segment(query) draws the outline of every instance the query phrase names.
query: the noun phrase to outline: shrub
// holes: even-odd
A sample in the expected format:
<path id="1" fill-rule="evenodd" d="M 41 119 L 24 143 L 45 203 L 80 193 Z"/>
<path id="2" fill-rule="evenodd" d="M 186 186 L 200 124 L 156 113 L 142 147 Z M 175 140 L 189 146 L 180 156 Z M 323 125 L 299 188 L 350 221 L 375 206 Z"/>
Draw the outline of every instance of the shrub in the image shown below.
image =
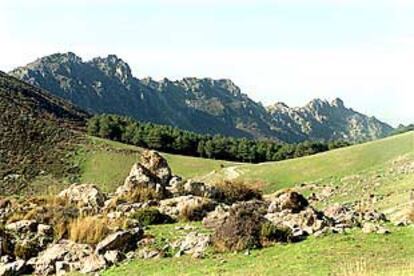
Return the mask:
<path id="1" fill-rule="evenodd" d="M 270 222 L 266 222 L 261 225 L 261 230 L 260 234 L 262 242 L 262 244 L 265 244 L 271 242 L 288 242 L 292 240 L 292 232 L 290 228 L 283 226 L 277 226 Z"/>
<path id="2" fill-rule="evenodd" d="M 211 201 L 207 200 L 202 200 L 204 201 L 199 204 L 189 204 L 183 207 L 180 211 L 179 216 L 179 220 L 186 221 L 200 221 L 206 216 L 208 212 L 214 210 L 214 205 Z"/>
<path id="3" fill-rule="evenodd" d="M 219 201 L 224 203 L 231 204 L 237 201 L 246 201 L 254 199 L 261 199 L 262 195 L 260 191 L 252 185 L 250 185 L 242 181 L 234 181 L 224 180 L 219 182 L 218 182 L 213 185 L 217 188 L 217 192 L 214 198 Z"/>
<path id="4" fill-rule="evenodd" d="M 150 200 L 159 200 L 163 199 L 161 197 L 154 189 L 150 188 L 143 187 L 139 187 L 126 194 L 120 196 L 116 199 L 117 201 L 134 202 L 146 202 Z"/>
<path id="5" fill-rule="evenodd" d="M 241 205 L 230 209 L 230 214 L 221 225 L 217 227 L 213 237 L 213 243 L 216 249 L 221 252 L 228 251 L 240 251 L 245 249 L 260 248 L 261 246 L 261 228 L 264 218 L 255 209 L 250 206 Z"/>
<path id="6" fill-rule="evenodd" d="M 108 220 L 96 217 L 84 217 L 74 220 L 69 226 L 69 239 L 76 242 L 81 243 L 92 244 L 96 244 L 102 240 L 111 232 L 108 226 Z"/>
<path id="7" fill-rule="evenodd" d="M 147 225 L 160 224 L 169 223 L 173 222 L 172 218 L 169 216 L 165 214 L 160 213 L 158 209 L 154 208 L 145 208 L 137 211 L 131 215 L 131 218 L 139 221 L 141 225 Z"/>

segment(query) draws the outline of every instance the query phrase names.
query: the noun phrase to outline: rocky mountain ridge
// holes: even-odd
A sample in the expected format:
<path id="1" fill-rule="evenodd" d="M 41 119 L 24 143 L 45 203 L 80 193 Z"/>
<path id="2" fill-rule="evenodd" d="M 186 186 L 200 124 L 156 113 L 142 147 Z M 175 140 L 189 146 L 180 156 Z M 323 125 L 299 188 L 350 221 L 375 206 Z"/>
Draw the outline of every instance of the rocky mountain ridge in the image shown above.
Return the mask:
<path id="1" fill-rule="evenodd" d="M 346 108 L 340 98 L 331 103 L 315 99 L 303 108 L 289 108 L 286 104 L 279 103 L 267 108 L 251 99 L 245 94 L 230 80 L 225 79 L 215 80 L 207 78 L 187 78 L 173 81 L 166 79 L 156 81 L 150 78 L 139 79 L 134 77 L 129 66 L 126 62 L 114 55 L 110 55 L 104 58 L 95 58 L 89 61 L 84 61 L 73 53 L 55 54 L 41 58 L 26 66 L 15 69 L 10 74 L 20 79 L 45 89 L 56 95 L 65 99 L 92 113 L 110 113 L 130 116 L 138 120 L 169 125 L 196 132 L 241 137 L 280 140 L 288 143 L 309 140 L 325 140 L 342 139 L 350 141 L 361 141 L 379 138 L 387 135 L 393 130 L 389 125 Z"/>

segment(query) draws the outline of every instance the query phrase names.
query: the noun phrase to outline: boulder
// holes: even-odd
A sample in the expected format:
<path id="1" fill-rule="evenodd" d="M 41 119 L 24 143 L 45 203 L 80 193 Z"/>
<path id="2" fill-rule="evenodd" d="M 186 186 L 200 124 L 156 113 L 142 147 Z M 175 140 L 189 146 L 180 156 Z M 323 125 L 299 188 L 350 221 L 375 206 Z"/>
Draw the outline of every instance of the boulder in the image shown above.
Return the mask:
<path id="1" fill-rule="evenodd" d="M 74 242 L 67 240 L 63 240 L 58 243 L 51 245 L 44 251 L 40 253 L 38 257 L 32 258 L 27 262 L 33 267 L 36 274 L 47 275 L 52 274 L 56 272 L 56 263 L 60 261 L 64 261 L 72 264 L 78 262 L 82 259 L 92 254 L 93 250 L 91 246 L 83 244 L 78 244 Z"/>
<path id="2" fill-rule="evenodd" d="M 124 184 L 117 189 L 116 194 L 120 195 L 124 194 L 131 193 L 140 188 L 146 188 L 154 190 L 158 196 L 163 197 L 166 190 L 160 179 L 156 176 L 149 170 L 141 164 L 138 163 L 133 165 L 129 175 L 125 180 Z"/>
<path id="3" fill-rule="evenodd" d="M 163 186 L 167 186 L 171 178 L 171 170 L 165 158 L 162 157 L 158 152 L 151 150 L 146 150 L 142 152 L 141 157 L 141 165 L 147 169 L 161 181 L 160 184 Z"/>
<path id="4" fill-rule="evenodd" d="M 23 233 L 36 232 L 37 230 L 38 223 L 34 220 L 21 220 L 6 225 L 5 228 L 8 231 L 18 233 Z"/>
<path id="5" fill-rule="evenodd" d="M 179 176 L 172 176 L 168 184 L 167 189 L 172 196 L 180 196 L 184 194 L 184 184 L 183 179 Z"/>
<path id="6" fill-rule="evenodd" d="M 305 197 L 302 195 L 294 191 L 284 191 L 275 195 L 270 201 L 270 207 L 269 205 L 268 213 L 272 213 L 279 212 L 284 210 L 288 210 L 293 213 L 297 213 L 305 209 L 309 204 Z"/>
<path id="7" fill-rule="evenodd" d="M 80 268 L 81 266 L 80 272 L 85 274 L 90 273 L 96 272 L 98 271 L 106 268 L 106 262 L 104 257 L 99 255 L 93 254 L 89 255 L 81 260 Z"/>
<path id="8" fill-rule="evenodd" d="M 77 184 L 73 184 L 68 188 L 62 191 L 59 195 L 59 197 L 63 198 L 69 202 L 77 205 L 81 207 L 87 207 L 95 209 L 98 209 L 104 206 L 106 198 L 105 194 L 101 192 L 97 186 L 90 184 L 83 184 L 79 185 Z"/>
<path id="9" fill-rule="evenodd" d="M 140 228 L 136 228 L 129 230 L 119 231 L 109 235 L 105 239 L 98 243 L 95 250 L 96 254 L 104 254 L 108 251 L 117 250 L 125 253 L 129 251 L 134 250 L 138 241 L 142 238 L 143 234 L 143 230 Z"/>

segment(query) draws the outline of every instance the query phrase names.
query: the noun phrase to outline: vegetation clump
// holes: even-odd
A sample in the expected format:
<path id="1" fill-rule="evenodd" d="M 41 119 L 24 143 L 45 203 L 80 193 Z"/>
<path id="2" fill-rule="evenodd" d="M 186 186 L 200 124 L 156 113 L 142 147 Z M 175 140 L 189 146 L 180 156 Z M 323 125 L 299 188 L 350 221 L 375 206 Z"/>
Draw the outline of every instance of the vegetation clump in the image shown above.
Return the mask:
<path id="1" fill-rule="evenodd" d="M 108 223 L 107 219 L 100 218 L 96 217 L 92 217 L 88 216 L 88 217 L 79 218 L 75 220 L 69 224 L 69 239 L 76 242 L 80 243 L 91 244 L 96 244 L 100 241 L 104 239 L 111 231 L 109 227 L 108 228 Z"/>
<path id="2" fill-rule="evenodd" d="M 262 199 L 262 193 L 257 189 L 253 187 L 253 185 L 246 184 L 246 182 L 240 181 L 223 180 L 218 182 L 213 185 L 217 190 L 214 200 L 215 199 L 220 202 L 224 202 L 228 204 L 231 204 L 238 201 L 246 201 L 254 199 Z"/>
<path id="3" fill-rule="evenodd" d="M 260 234 L 261 238 L 261 243 L 264 245 L 268 243 L 277 242 L 288 242 L 292 241 L 292 230 L 289 228 L 285 226 L 277 226 L 270 222 L 266 222 L 261 225 L 261 230 Z"/>
<path id="4" fill-rule="evenodd" d="M 221 225 L 217 227 L 213 237 L 213 243 L 217 251 L 221 252 L 230 251 L 241 251 L 247 249 L 259 248 L 262 246 L 261 241 L 261 226 L 264 220 L 261 214 L 255 210 L 254 206 L 243 206 L 245 205 L 231 208 L 229 215 Z"/>
<path id="5" fill-rule="evenodd" d="M 130 218 L 138 220 L 141 225 L 148 225 L 161 224 L 172 223 L 173 219 L 169 216 L 160 212 L 158 209 L 154 208 L 143 208 L 131 214 Z"/>
<path id="6" fill-rule="evenodd" d="M 199 204 L 193 204 L 185 205 L 180 211 L 178 216 L 179 220 L 184 221 L 201 221 L 207 214 L 209 212 L 213 210 L 215 206 L 213 205 L 211 201 L 203 199 L 203 201 Z"/>

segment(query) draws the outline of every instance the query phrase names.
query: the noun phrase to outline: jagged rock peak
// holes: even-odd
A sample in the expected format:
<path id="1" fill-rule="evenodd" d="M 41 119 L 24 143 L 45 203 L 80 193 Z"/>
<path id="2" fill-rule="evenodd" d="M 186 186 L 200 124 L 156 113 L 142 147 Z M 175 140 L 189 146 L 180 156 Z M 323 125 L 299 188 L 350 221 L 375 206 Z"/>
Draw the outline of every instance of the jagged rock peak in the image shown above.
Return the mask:
<path id="1" fill-rule="evenodd" d="M 120 58 L 119 58 L 115 55 L 111 54 L 104 58 L 100 57 L 93 58 L 89 63 L 98 68 L 102 71 L 109 76 L 114 76 L 121 80 L 122 81 L 127 81 L 132 78 L 132 73 L 130 68 L 128 64 Z"/>
<path id="2" fill-rule="evenodd" d="M 286 111 L 290 109 L 290 108 L 286 103 L 282 102 L 277 102 L 271 105 L 266 108 L 270 113 L 278 111 Z"/>
<path id="3" fill-rule="evenodd" d="M 331 105 L 335 107 L 341 108 L 345 108 L 343 100 L 339 98 L 335 98 L 332 102 Z"/>
<path id="4" fill-rule="evenodd" d="M 205 88 L 205 87 L 218 88 L 228 91 L 230 93 L 235 96 L 239 96 L 241 95 L 241 91 L 239 87 L 232 81 L 229 79 L 220 79 L 204 78 L 186 77 L 181 80 L 176 82 L 182 85 L 186 88 L 190 90 L 199 90 Z"/>
<path id="5" fill-rule="evenodd" d="M 64 63 L 80 63 L 82 62 L 82 58 L 76 55 L 75 53 L 71 52 L 68 52 L 64 53 L 56 53 L 49 56 L 44 57 L 37 60 L 37 62 L 45 62 Z"/>

